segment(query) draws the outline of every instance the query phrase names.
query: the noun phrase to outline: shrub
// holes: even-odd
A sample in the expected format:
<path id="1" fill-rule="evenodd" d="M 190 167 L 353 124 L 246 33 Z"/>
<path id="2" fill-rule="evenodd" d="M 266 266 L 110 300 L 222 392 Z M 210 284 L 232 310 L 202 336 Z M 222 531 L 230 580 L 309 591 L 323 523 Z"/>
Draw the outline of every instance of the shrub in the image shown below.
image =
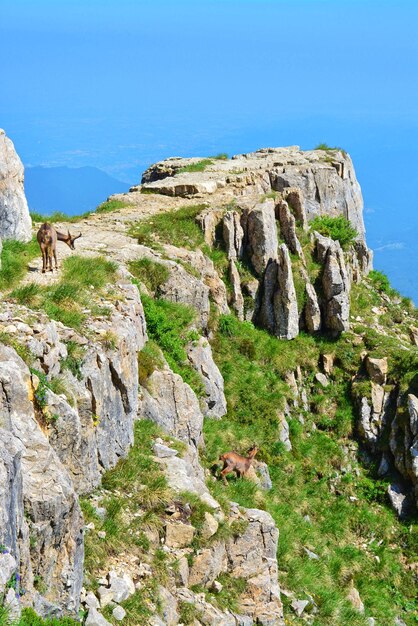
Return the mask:
<path id="1" fill-rule="evenodd" d="M 141 258 L 143 259 L 136 260 L 129 263 L 129 269 L 133 275 L 146 285 L 152 292 L 156 292 L 160 286 L 168 280 L 169 276 L 169 270 L 166 266 L 156 262 L 148 258 Z"/>
<path id="2" fill-rule="evenodd" d="M 385 293 L 389 295 L 393 292 L 390 285 L 389 278 L 382 272 L 377 270 L 373 270 L 369 272 L 368 277 L 372 284 L 374 288 L 381 292 Z"/>
<path id="3" fill-rule="evenodd" d="M 24 243 L 12 240 L 7 240 L 3 242 L 3 247 L 1 255 L 0 284 L 0 290 L 10 289 L 17 285 L 26 274 L 28 263 L 34 258 L 40 254 L 39 246 L 35 238 L 28 243 Z"/>
<path id="4" fill-rule="evenodd" d="M 344 156 L 347 154 L 345 150 L 340 147 L 336 146 L 332 147 L 327 144 L 328 143 L 322 142 L 317 145 L 314 149 L 316 150 L 329 151 L 341 151 Z"/>
<path id="5" fill-rule="evenodd" d="M 178 303 L 174 303 L 158 299 L 153 299 L 142 293 L 141 298 L 143 303 L 149 337 L 155 341 L 161 349 L 168 363 L 174 372 L 179 374 L 185 382 L 189 384 L 198 396 L 203 395 L 204 391 L 203 383 L 195 370 L 188 361 L 185 346 L 193 338 L 190 334 L 190 325 L 194 321 L 196 314 L 192 308 Z"/>
<path id="6" fill-rule="evenodd" d="M 335 240 L 339 241 L 342 247 L 346 248 L 353 243 L 357 235 L 356 230 L 352 227 L 350 222 L 343 216 L 334 217 L 326 216 L 317 216 L 311 221 L 310 226 L 312 231 L 317 231 L 321 234 Z"/>
<path id="7" fill-rule="evenodd" d="M 145 385 L 148 378 L 158 368 L 163 366 L 163 361 L 159 347 L 154 341 L 148 340 L 143 349 L 138 354 L 138 380 L 141 385 Z"/>

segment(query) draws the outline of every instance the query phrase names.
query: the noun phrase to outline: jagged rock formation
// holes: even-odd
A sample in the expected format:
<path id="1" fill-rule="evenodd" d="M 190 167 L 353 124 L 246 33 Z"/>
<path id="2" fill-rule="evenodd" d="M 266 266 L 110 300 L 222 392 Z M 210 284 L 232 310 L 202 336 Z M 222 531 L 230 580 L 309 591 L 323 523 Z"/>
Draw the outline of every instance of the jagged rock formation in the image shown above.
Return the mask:
<path id="1" fill-rule="evenodd" d="M 272 260 L 267 267 L 264 276 L 262 289 L 260 309 L 258 315 L 257 320 L 272 333 L 283 339 L 292 339 L 297 336 L 299 329 L 299 317 L 295 289 L 293 281 L 292 270 L 288 249 L 286 245 L 282 244 L 278 250 L 278 256 L 277 260 Z"/>
<path id="2" fill-rule="evenodd" d="M 152 615 L 148 624 L 179 624 L 183 602 L 193 603 L 198 610 L 195 626 L 213 624 L 282 626 L 284 622 L 278 582 L 277 543 L 279 534 L 269 513 L 232 504 L 225 513 L 207 486 L 213 477 L 201 466 L 204 417 L 220 419 L 227 413 L 223 379 L 213 359 L 210 342 L 216 337 L 216 316 L 234 311 L 239 319 L 253 321 L 281 339 L 293 340 L 300 330 L 338 334 L 352 329 L 346 338 L 360 352 L 361 335 L 355 335 L 349 310 L 350 292 L 371 268 L 371 255 L 364 241 L 360 192 L 349 157 L 341 152 L 305 151 L 294 148 L 265 150 L 210 164 L 203 173 L 178 172 L 194 160 L 172 159 L 153 166 L 143 175 L 144 188 L 161 194 L 141 194 L 139 188 L 126 195 L 139 204 L 119 216 L 93 217 L 83 224 L 83 254 L 102 252 L 122 263 L 146 258 L 168 270 L 156 287 L 143 288 L 149 295 L 194 307 L 197 323 L 187 328 L 187 367 L 193 367 L 204 385 L 201 399 L 161 357 L 138 389 L 137 355 L 148 339 L 140 296 L 123 267 L 110 295 L 100 303 L 109 309 L 108 317 L 93 316 L 79 333 L 38 313 L 35 322 L 30 309 L 4 300 L 0 308 L 0 330 L 18 350 L 31 355 L 31 373 L 12 348 L 0 346 L 0 541 L 8 550 L 0 558 L 0 593 L 12 574 L 19 572 L 27 589 L 24 601 L 42 614 L 76 613 L 80 600 L 89 613 L 86 624 L 107 624 L 100 612 L 109 601 L 118 603 L 135 592 L 134 580 L 154 575 L 151 562 L 131 561 L 127 572 L 114 572 L 112 563 L 96 594 L 81 589 L 84 533 L 77 497 L 100 485 L 101 475 L 125 456 L 133 442 L 134 418 L 152 420 L 165 432 L 152 441 L 153 456 L 175 497 L 163 513 L 157 529 L 147 531 L 150 555 L 158 548 L 179 565 L 159 589 L 162 615 Z M 351 388 L 359 409 L 357 432 L 365 446 L 391 478 L 389 495 L 401 516 L 409 510 L 411 483 L 417 498 L 418 402 L 414 388 L 400 390 L 387 362 L 370 355 L 362 364 Z M 294 365 L 283 376 L 283 397 L 273 409 L 275 449 L 291 451 L 296 428 L 317 429 L 311 414 L 313 403 L 325 396 L 325 414 L 330 391 L 340 375 L 342 354 L 318 354 L 307 370 Z M 188 250 L 160 241 L 154 250 L 126 236 L 128 223 L 167 210 L 196 204 L 196 194 L 207 204 L 196 220 L 201 226 L 207 248 Z M 357 229 L 360 237 L 348 251 L 327 237 L 307 235 L 309 221 L 317 214 L 346 215 Z M 239 598 L 239 611 L 221 610 L 203 594 L 189 589 L 196 584 L 216 593 L 220 588 L 219 576 L 242 577 L 248 583 Z M 202 529 L 194 528 L 181 497 L 186 492 L 197 497 L 208 507 Z M 261 489 L 270 489 L 275 477 L 264 463 L 254 463 L 253 479 Z M 76 372 L 64 366 L 74 343 L 81 351 Z M 318 610 L 313 599 L 294 602 L 296 615 Z M 65 382 L 65 395 L 47 388 L 39 371 L 51 382 L 57 378 Z M 252 344 L 243 336 L 240 349 L 251 354 Z M 99 518 L 107 514 L 98 500 L 93 502 Z M 303 549 L 309 559 L 318 559 L 319 550 Z M 353 590 L 349 600 L 359 608 L 361 600 Z M 20 606 L 15 593 L 9 593 L 8 604 Z M 301 336 L 289 349 L 306 339 L 311 350 L 314 340 Z M 336 490 L 338 477 L 329 481 L 329 490 Z M 323 428 L 330 428 L 327 415 L 321 416 Z M 113 615 L 123 616 L 123 607 L 115 606 Z M 46 584 L 35 590 L 40 576 Z M 202 544 L 196 548 L 199 531 Z"/>
<path id="3" fill-rule="evenodd" d="M 226 401 L 224 393 L 224 382 L 221 374 L 213 359 L 211 347 L 207 340 L 202 338 L 188 346 L 187 353 L 188 359 L 201 378 L 205 388 L 205 395 L 203 399 L 204 406 L 203 413 L 205 417 L 211 417 L 219 419 L 223 417 L 227 411 Z"/>
<path id="4" fill-rule="evenodd" d="M 15 150 L 13 143 L 6 135 L 4 130 L 0 129 L 0 239 L 14 239 L 22 241 L 29 241 L 32 235 L 32 226 L 27 203 L 23 188 L 24 172 L 22 163 Z"/>
<path id="5" fill-rule="evenodd" d="M 356 179 L 351 159 L 347 154 L 336 150 L 331 153 L 322 150 L 302 151 L 296 145 L 286 148 L 267 148 L 251 153 L 234 156 L 231 160 L 213 161 L 202 173 L 190 172 L 177 173 L 182 169 L 201 160 L 196 158 L 190 159 L 168 159 L 151 166 L 142 176 L 142 183 L 145 188 L 159 193 L 174 196 L 180 195 L 211 194 L 228 186 L 234 187 L 234 196 L 247 195 L 255 192 L 259 194 L 271 191 L 284 192 L 295 211 L 295 217 L 301 221 L 302 226 L 316 215 L 326 214 L 333 215 L 343 215 L 348 218 L 363 240 L 364 239 L 363 206 L 360 187 Z"/>

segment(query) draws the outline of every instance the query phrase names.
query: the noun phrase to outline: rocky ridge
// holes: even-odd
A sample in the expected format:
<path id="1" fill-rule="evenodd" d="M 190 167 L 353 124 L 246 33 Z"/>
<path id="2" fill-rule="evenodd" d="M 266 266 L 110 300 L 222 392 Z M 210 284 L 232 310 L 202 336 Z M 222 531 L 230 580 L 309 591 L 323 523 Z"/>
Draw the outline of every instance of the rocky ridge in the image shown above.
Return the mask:
<path id="1" fill-rule="evenodd" d="M 93 216 L 81 224 L 80 253 L 91 256 L 102 252 L 121 264 L 115 294 L 105 303 L 111 310 L 107 317 L 91 319 L 82 334 L 38 314 L 11 301 L 2 301 L 0 316 L 2 335 L 12 345 L 2 348 L 0 373 L 3 399 L 0 434 L 3 444 L 0 472 L 7 487 L 0 495 L 0 543 L 6 547 L 2 567 L 7 581 L 18 572 L 27 591 L 22 600 L 42 615 L 76 613 L 81 599 L 88 612 L 86 624 L 107 624 L 101 613 L 108 603 L 118 604 L 134 593 L 137 572 L 153 572 L 145 560 L 103 577 L 102 592 L 95 595 L 83 589 L 83 522 L 77 498 L 100 485 L 101 475 L 126 456 L 133 440 L 135 418 L 151 420 L 184 446 L 181 456 L 168 442 L 154 440 L 154 457 L 174 493 L 193 492 L 208 506 L 207 534 L 226 519 L 224 513 L 204 482 L 209 478 L 200 461 L 203 445 L 203 417 L 222 419 L 227 410 L 222 376 L 213 359 L 209 342 L 211 301 L 221 316 L 234 309 L 240 319 L 252 320 L 280 338 L 292 340 L 304 330 L 315 334 L 321 329 L 337 335 L 354 327 L 350 312 L 350 292 L 371 270 L 371 255 L 365 243 L 360 190 L 349 157 L 339 152 L 324 155 L 318 151 L 302 153 L 298 148 L 270 149 L 213 163 L 202 173 L 176 172 L 200 160 L 170 159 L 150 168 L 143 176 L 143 185 L 122 196 L 129 206 L 115 215 Z M 155 615 L 149 623 L 178 624 L 183 603 L 195 603 L 199 610 L 194 624 L 284 624 L 276 559 L 278 532 L 269 513 L 232 504 L 226 520 L 230 528 L 237 521 L 243 522 L 240 533 L 197 551 L 190 566 L 186 557 L 193 539 L 190 523 L 178 517 L 165 521 L 163 539 L 173 561 L 183 558 L 181 572 L 160 589 L 163 619 Z M 167 277 L 153 290 L 141 281 L 143 292 L 193 307 L 198 312 L 194 328 L 200 338 L 188 345 L 187 356 L 206 389 L 201 400 L 163 358 L 138 391 L 137 353 L 147 342 L 146 320 L 139 294 L 126 268 L 131 261 L 145 258 L 167 270 Z M 383 451 L 382 462 L 391 453 L 399 473 L 416 485 L 416 397 L 410 393 L 408 401 L 409 421 L 402 414 L 387 419 L 387 412 L 400 403 L 396 389 L 387 392 L 385 366 L 364 355 L 358 376 L 363 381 L 365 369 L 371 380 L 371 397 L 359 395 L 360 408 L 359 433 L 372 452 Z M 202 250 L 190 250 L 160 242 L 155 248 L 135 242 L 127 233 L 130 221 L 146 219 L 180 206 L 193 206 L 198 198 L 208 204 L 197 216 L 206 244 L 225 248 L 232 289 L 224 282 L 222 273 Z M 345 252 L 338 243 L 315 232 L 303 240 L 311 218 L 318 214 L 345 215 L 357 229 L 359 239 Z M 240 613 L 221 610 L 190 586 L 215 587 L 221 574 L 245 578 L 248 584 L 240 599 Z M 289 404 L 281 415 L 280 439 L 288 451 L 291 447 L 287 419 L 292 411 L 307 412 L 310 390 L 300 369 L 288 374 Z M 64 367 L 70 341 L 82 347 L 77 377 Z M 332 357 L 325 362 L 316 384 L 326 387 L 332 379 Z M 315 281 L 308 272 L 307 247 L 320 268 Z M 65 381 L 66 394 L 55 393 L 47 384 L 60 377 Z M 390 446 L 382 449 L 382 425 L 391 424 Z M 35 273 L 29 278 L 44 286 L 58 278 Z M 304 306 L 299 306 L 295 282 L 303 284 Z M 32 372 L 15 352 L 30 354 Z M 252 277 L 238 273 L 243 262 L 250 265 Z M 9 606 L 16 604 L 16 596 L 9 594 Z M 46 375 L 46 384 L 35 371 Z M 39 271 L 38 260 L 31 267 Z"/>

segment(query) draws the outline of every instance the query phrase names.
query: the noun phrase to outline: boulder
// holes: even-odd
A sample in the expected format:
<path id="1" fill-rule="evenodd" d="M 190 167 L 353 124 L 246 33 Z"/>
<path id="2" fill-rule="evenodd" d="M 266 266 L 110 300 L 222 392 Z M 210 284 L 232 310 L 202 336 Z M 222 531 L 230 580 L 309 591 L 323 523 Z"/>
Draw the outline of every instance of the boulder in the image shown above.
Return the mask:
<path id="1" fill-rule="evenodd" d="M 191 275 L 180 264 L 172 264 L 170 268 L 170 272 L 168 280 L 158 287 L 158 296 L 169 301 L 188 305 L 196 309 L 199 315 L 201 326 L 204 330 L 207 326 L 210 308 L 209 297 L 209 288 L 199 279 Z"/>
<path id="2" fill-rule="evenodd" d="M 388 363 L 386 357 L 381 359 L 369 357 L 368 355 L 366 358 L 366 368 L 370 379 L 375 383 L 379 385 L 383 385 L 386 383 L 386 379 L 388 371 Z"/>
<path id="3" fill-rule="evenodd" d="M 88 613 L 85 623 L 85 626 L 111 626 L 111 625 L 95 608 L 91 608 Z"/>
<path id="4" fill-rule="evenodd" d="M 166 530 L 166 534 L 165 545 L 172 548 L 182 548 L 186 547 L 190 545 L 193 539 L 195 530 L 193 526 L 179 522 L 175 521 L 167 521 L 165 526 Z"/>
<path id="5" fill-rule="evenodd" d="M 191 388 L 179 375 L 174 373 L 165 362 L 163 370 L 155 370 L 150 376 L 147 383 L 147 388 L 142 388 L 142 395 L 138 415 L 143 418 L 152 420 L 160 426 L 165 432 L 197 449 L 201 437 L 203 424 L 203 415 L 200 408 L 198 399 Z"/>
<path id="6" fill-rule="evenodd" d="M 22 163 L 15 150 L 13 143 L 6 135 L 4 130 L 0 129 L 0 239 L 13 239 L 25 242 L 29 241 L 32 236 L 32 224 L 24 191 L 24 169 Z"/>
<path id="7" fill-rule="evenodd" d="M 204 405 L 203 412 L 204 416 L 219 419 L 225 415 L 227 411 L 226 399 L 224 393 L 224 382 L 221 374 L 213 359 L 211 347 L 207 340 L 201 337 L 196 341 L 192 342 L 187 348 L 187 355 L 189 361 L 198 374 L 202 381 L 205 389 L 205 395 L 202 400 Z"/>
<path id="8" fill-rule="evenodd" d="M 352 585 L 347 595 L 348 600 L 356 610 L 360 613 L 364 613 L 365 609 L 364 604 L 362 601 L 358 590 Z"/>

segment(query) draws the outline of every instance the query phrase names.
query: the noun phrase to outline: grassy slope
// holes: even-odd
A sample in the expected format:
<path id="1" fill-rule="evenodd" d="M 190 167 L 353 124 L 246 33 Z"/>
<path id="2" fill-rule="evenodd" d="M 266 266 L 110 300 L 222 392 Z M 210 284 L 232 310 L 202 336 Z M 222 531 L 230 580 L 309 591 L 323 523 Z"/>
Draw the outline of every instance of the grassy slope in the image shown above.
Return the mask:
<path id="1" fill-rule="evenodd" d="M 360 364 L 360 347 L 354 348 L 350 336 L 331 342 L 301 335 L 294 342 L 279 342 L 265 332 L 231 318 L 223 318 L 213 344 L 214 355 L 224 377 L 229 413 L 221 422 L 205 420 L 206 461 L 209 466 L 224 450 L 233 448 L 243 451 L 255 440 L 261 445 L 261 458 L 268 462 L 274 488 L 265 495 L 247 481 L 230 479 L 227 496 L 243 505 L 265 507 L 273 516 L 280 531 L 278 558 L 281 585 L 303 599 L 312 594 L 320 610 L 314 620 L 314 626 L 367 624 L 365 618 L 357 613 L 346 599 L 351 583 L 357 588 L 366 607 L 366 616 L 375 616 L 377 623 L 388 624 L 398 614 L 410 625 L 418 622 L 418 603 L 415 597 L 413 575 L 406 565 L 416 559 L 418 543 L 418 526 L 399 522 L 385 500 L 385 483 L 372 478 L 372 468 L 365 470 L 356 460 L 357 445 L 353 436 L 355 418 L 348 383 L 350 375 Z M 337 361 L 332 384 L 325 389 L 315 387 L 309 412 L 294 411 L 289 423 L 293 450 L 287 454 L 278 442 L 277 411 L 290 392 L 282 383 L 283 373 L 301 364 L 306 384 L 310 385 L 320 354 L 325 352 L 337 353 Z M 395 340 L 385 339 L 386 349 L 390 343 L 389 361 L 401 358 Z M 416 362 L 403 370 L 405 385 L 416 370 Z M 223 491 L 221 483 L 211 485 L 215 498 Z M 287 613 L 288 623 L 299 623 L 290 609 Z M 316 552 L 320 559 L 310 559 L 303 548 Z M 367 299 L 369 291 L 365 285 L 356 289 Z M 349 459 L 343 451 L 349 447 L 354 451 Z M 301 412 L 304 420 L 303 426 L 297 417 Z"/>

